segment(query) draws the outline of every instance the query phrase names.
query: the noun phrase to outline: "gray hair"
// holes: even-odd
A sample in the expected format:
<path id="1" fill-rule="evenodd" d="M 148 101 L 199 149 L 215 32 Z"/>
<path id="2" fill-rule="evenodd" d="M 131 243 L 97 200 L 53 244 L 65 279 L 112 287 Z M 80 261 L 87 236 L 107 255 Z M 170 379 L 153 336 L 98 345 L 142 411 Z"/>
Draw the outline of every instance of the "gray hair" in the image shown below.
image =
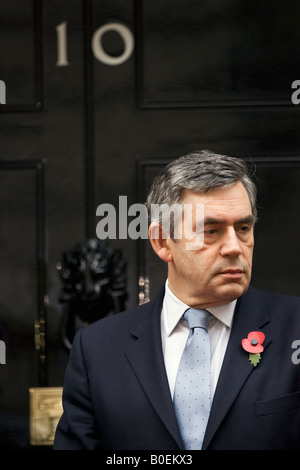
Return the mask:
<path id="1" fill-rule="evenodd" d="M 250 202 L 254 219 L 257 220 L 256 197 L 257 191 L 246 164 L 242 159 L 224 155 L 217 154 L 208 150 L 203 150 L 190 153 L 171 162 L 153 181 L 146 203 L 148 213 L 152 220 L 162 223 L 164 218 L 169 218 L 170 214 L 166 214 L 166 210 L 157 212 L 153 211 L 153 207 L 162 207 L 166 208 L 182 204 L 183 193 L 185 189 L 205 193 L 218 188 L 227 188 L 238 182 L 242 182 L 247 192 Z M 173 237 L 174 229 L 174 220 L 170 229 L 171 237 Z M 176 215 L 174 212 L 174 219 Z"/>

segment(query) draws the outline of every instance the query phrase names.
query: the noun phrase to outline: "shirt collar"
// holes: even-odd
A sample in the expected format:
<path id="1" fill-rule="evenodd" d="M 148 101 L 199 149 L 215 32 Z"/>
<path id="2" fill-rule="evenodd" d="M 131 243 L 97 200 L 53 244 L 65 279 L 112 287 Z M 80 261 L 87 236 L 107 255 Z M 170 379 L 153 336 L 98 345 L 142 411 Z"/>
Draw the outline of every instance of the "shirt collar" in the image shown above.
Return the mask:
<path id="1" fill-rule="evenodd" d="M 169 336 L 172 332 L 182 317 L 184 312 L 190 307 L 184 303 L 174 295 L 171 291 L 168 286 L 168 279 L 165 285 L 165 294 L 163 304 L 163 311 L 165 330 L 167 336 Z"/>
<path id="2" fill-rule="evenodd" d="M 232 326 L 233 319 L 235 307 L 236 305 L 237 299 L 235 299 L 235 300 L 227 304 L 222 305 L 214 307 L 209 307 L 211 308 L 207 309 L 211 314 L 228 327 L 231 328 Z"/>
<path id="3" fill-rule="evenodd" d="M 169 336 L 172 332 L 182 317 L 185 311 L 190 307 L 184 303 L 178 298 L 175 296 L 168 286 L 168 279 L 165 285 L 165 294 L 163 304 L 163 311 L 165 330 L 167 336 Z M 237 299 L 229 303 L 214 307 L 207 308 L 208 311 L 216 318 L 228 327 L 231 328 L 232 324 L 235 307 Z"/>

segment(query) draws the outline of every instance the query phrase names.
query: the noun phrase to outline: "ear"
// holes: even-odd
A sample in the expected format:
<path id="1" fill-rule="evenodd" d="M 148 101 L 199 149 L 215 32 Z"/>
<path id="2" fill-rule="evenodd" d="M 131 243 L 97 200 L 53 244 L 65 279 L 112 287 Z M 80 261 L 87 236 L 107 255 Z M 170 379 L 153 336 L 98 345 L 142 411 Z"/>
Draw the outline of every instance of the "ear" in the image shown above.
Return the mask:
<path id="1" fill-rule="evenodd" d="M 172 254 L 170 248 L 170 239 L 166 238 L 166 234 L 163 232 L 162 227 L 158 222 L 152 222 L 149 228 L 149 239 L 153 249 L 158 256 L 165 262 L 169 262 L 173 260 Z"/>

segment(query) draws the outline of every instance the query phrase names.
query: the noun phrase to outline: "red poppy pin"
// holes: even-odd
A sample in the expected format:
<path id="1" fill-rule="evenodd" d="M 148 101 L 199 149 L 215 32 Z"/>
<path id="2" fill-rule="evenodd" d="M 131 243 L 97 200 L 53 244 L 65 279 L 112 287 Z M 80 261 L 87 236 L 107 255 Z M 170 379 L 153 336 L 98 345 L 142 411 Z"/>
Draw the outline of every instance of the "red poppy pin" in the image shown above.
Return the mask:
<path id="1" fill-rule="evenodd" d="M 253 331 L 248 334 L 248 335 L 247 339 L 243 339 L 242 342 L 242 346 L 245 351 L 249 352 L 249 360 L 256 368 L 257 364 L 260 362 L 261 356 L 260 352 L 261 353 L 263 352 L 264 348 L 262 344 L 264 341 L 265 337 L 264 333 L 263 333 L 259 331 Z"/>

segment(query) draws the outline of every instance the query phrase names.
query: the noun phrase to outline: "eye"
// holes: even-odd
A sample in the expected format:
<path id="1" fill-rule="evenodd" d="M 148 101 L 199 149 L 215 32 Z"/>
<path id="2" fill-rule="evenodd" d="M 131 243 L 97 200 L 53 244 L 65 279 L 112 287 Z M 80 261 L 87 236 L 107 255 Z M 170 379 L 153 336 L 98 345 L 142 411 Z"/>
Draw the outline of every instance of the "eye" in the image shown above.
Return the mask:
<path id="1" fill-rule="evenodd" d="M 251 225 L 241 225 L 241 226 L 237 228 L 237 233 L 242 237 L 249 237 L 251 235 L 252 227 Z"/>
<path id="2" fill-rule="evenodd" d="M 205 235 L 214 235 L 218 233 L 218 229 L 216 228 L 209 228 L 211 229 L 207 229 L 204 231 Z"/>
<path id="3" fill-rule="evenodd" d="M 251 226 L 249 225 L 245 225 L 241 226 L 239 230 L 242 232 L 247 232 L 251 230 Z"/>

